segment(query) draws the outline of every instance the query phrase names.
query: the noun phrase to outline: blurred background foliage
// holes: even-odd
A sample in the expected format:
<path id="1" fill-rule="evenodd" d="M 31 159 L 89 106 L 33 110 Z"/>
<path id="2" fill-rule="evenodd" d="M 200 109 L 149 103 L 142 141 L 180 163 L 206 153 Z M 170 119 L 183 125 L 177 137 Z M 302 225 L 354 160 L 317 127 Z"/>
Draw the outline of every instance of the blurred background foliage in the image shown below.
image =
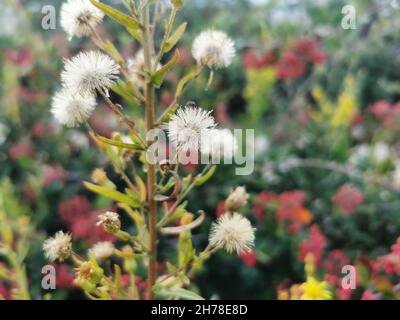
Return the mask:
<path id="1" fill-rule="evenodd" d="M 274 299 L 286 297 L 291 285 L 304 281 L 303 263 L 307 253 L 312 253 L 318 277 L 329 282 L 338 299 L 397 298 L 400 272 L 400 249 L 394 245 L 400 234 L 400 147 L 398 137 L 400 118 L 400 25 L 398 1 L 371 0 L 333 1 L 290 0 L 228 1 L 187 0 L 179 19 L 188 22 L 187 32 L 180 43 L 180 66 L 172 71 L 158 99 L 159 111 L 170 104 L 173 97 L 173 89 L 185 66 L 195 65 L 189 49 L 195 35 L 207 28 L 224 29 L 237 43 L 237 56 L 232 67 L 215 72 L 213 85 L 207 90 L 208 73 L 197 79 L 184 96 L 181 103 L 191 100 L 205 108 L 214 108 L 215 118 L 225 127 L 255 129 L 255 170 L 251 176 L 236 176 L 232 165 L 221 165 L 211 180 L 190 195 L 190 211 L 204 210 L 209 218 L 195 237 L 195 246 L 204 246 L 211 221 L 223 211 L 223 200 L 237 185 L 245 185 L 251 197 L 247 214 L 258 230 L 255 251 L 243 256 L 216 254 L 198 274 L 196 282 L 201 294 L 208 298 Z M 94 227 L 96 214 L 114 205 L 84 190 L 81 181 L 88 180 L 95 167 L 106 166 L 108 177 L 118 185 L 122 184 L 103 156 L 99 154 L 84 130 L 61 128 L 51 117 L 49 110 L 51 94 L 57 89 L 62 60 L 91 45 L 83 39 L 68 43 L 58 24 L 56 30 L 42 30 L 42 6 L 52 4 L 58 9 L 62 0 L 4 0 L 0 5 L 2 24 L 0 31 L 0 218 L 1 242 L 9 245 L 9 252 L 0 251 L 0 297 L 19 297 L 29 284 L 29 296 L 38 298 L 45 293 L 41 289 L 41 268 L 45 263 L 40 247 L 45 236 L 61 228 L 72 231 L 82 250 L 107 236 Z M 100 33 L 114 42 L 126 59 L 138 49 L 128 34 L 106 19 Z M 57 266 L 57 286 L 62 289 L 51 293 L 55 299 L 83 297 L 72 284 L 72 271 L 62 264 Z M 357 290 L 341 290 L 339 266 L 347 263 L 357 266 Z M 104 108 L 91 119 L 91 125 L 105 136 L 110 136 L 117 124 Z M 356 9 L 356 29 L 342 29 L 342 6 L 351 3 Z M 10 256 L 18 258 L 23 268 L 15 270 L 9 260 Z M 165 238 L 159 247 L 176 246 L 176 239 Z M 129 109 L 132 117 L 143 111 L 132 104 Z M 187 172 L 197 171 L 196 165 L 187 166 Z M 11 278 L 4 275 L 9 271 L 20 275 Z M 175 257 L 162 256 L 160 264 Z M 104 1 L 121 8 L 118 1 Z M 20 280 L 26 274 L 27 284 Z M 6 235 L 12 233 L 13 241 Z"/>

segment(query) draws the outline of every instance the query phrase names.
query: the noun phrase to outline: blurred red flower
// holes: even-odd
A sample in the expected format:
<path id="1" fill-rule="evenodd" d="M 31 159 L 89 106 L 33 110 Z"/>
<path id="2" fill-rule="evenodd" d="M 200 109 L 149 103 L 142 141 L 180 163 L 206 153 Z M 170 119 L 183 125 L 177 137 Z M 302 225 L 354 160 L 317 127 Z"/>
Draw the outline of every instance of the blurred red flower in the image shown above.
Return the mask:
<path id="1" fill-rule="evenodd" d="M 275 62 L 275 57 L 273 52 L 271 51 L 266 52 L 262 54 L 258 54 L 255 50 L 249 49 L 244 53 L 243 58 L 243 63 L 246 69 L 258 69 L 267 67 L 273 65 Z"/>
<path id="2" fill-rule="evenodd" d="M 353 186 L 346 184 L 339 188 L 336 193 L 332 199 L 333 204 L 341 210 L 345 214 L 349 215 L 353 213 L 357 210 L 358 206 L 364 202 L 364 198 L 363 194 L 360 190 Z"/>
<path id="3" fill-rule="evenodd" d="M 318 225 L 314 223 L 310 228 L 308 237 L 300 243 L 299 250 L 299 260 L 304 263 L 305 259 L 308 254 L 312 254 L 314 259 L 314 264 L 319 267 L 322 258 L 323 250 L 326 245 L 326 238 L 321 231 Z"/>
<path id="4" fill-rule="evenodd" d="M 53 183 L 54 182 L 59 182 L 63 184 L 65 184 L 64 183 L 68 177 L 68 173 L 62 166 L 57 164 L 58 165 L 48 166 L 46 167 L 43 174 L 43 185 L 46 187 Z"/>
<path id="5" fill-rule="evenodd" d="M 305 74 L 306 68 L 305 64 L 294 52 L 288 51 L 282 52 L 282 54 L 277 67 L 277 77 L 283 80 L 297 79 L 301 77 Z"/>
<path id="6" fill-rule="evenodd" d="M 22 143 L 17 143 L 10 146 L 9 151 L 10 158 L 13 160 L 16 160 L 23 157 L 29 158 L 33 157 L 34 149 L 33 150 L 33 145 L 29 142 L 20 142 Z"/>
<path id="7" fill-rule="evenodd" d="M 265 210 L 266 204 L 277 199 L 277 195 L 272 192 L 264 191 L 260 193 L 259 193 L 255 201 L 255 203 L 252 209 L 252 211 L 255 217 L 261 222 L 264 218 L 265 214 Z"/>
<path id="8" fill-rule="evenodd" d="M 247 267 L 252 267 L 256 264 L 257 260 L 256 253 L 254 250 L 250 250 L 250 251 L 241 252 L 239 255 L 240 258 L 244 263 Z"/>

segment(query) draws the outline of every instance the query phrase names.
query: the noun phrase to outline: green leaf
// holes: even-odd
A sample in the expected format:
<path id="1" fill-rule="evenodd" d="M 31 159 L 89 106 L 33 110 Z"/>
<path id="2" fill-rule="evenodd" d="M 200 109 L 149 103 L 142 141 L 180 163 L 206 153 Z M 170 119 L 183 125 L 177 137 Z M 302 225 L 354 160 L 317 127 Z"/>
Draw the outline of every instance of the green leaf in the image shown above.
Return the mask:
<path id="1" fill-rule="evenodd" d="M 179 82 L 175 93 L 175 97 L 178 98 L 180 97 L 187 83 L 198 76 L 200 74 L 201 70 L 202 69 L 196 69 L 196 70 L 189 73 L 182 78 Z"/>
<path id="2" fill-rule="evenodd" d="M 109 198 L 118 202 L 125 203 L 134 208 L 139 208 L 140 206 L 140 202 L 118 191 L 110 189 L 100 186 L 87 182 L 83 182 L 84 186 L 88 189 L 92 191 L 105 197 Z"/>
<path id="3" fill-rule="evenodd" d="M 119 52 L 111 41 L 107 40 L 105 43 L 105 48 L 107 51 L 107 52 L 119 65 L 123 67 L 125 66 L 125 62 L 123 58 L 121 56 Z"/>
<path id="4" fill-rule="evenodd" d="M 165 53 L 169 52 L 176 44 L 181 38 L 183 35 L 185 31 L 187 24 L 187 22 L 183 22 L 177 29 L 169 38 L 166 42 L 166 44 L 163 51 Z"/>
<path id="5" fill-rule="evenodd" d="M 216 170 L 216 166 L 214 164 L 214 166 L 210 168 L 211 169 L 207 171 L 207 173 L 202 176 L 197 176 L 194 184 L 196 185 L 194 186 L 199 186 L 203 184 L 207 181 L 212 177 Z"/>
<path id="6" fill-rule="evenodd" d="M 181 288 L 171 288 L 167 289 L 162 289 L 156 294 L 162 298 L 179 298 L 185 300 L 205 300 L 204 298 L 197 294 L 188 290 Z"/>
<path id="7" fill-rule="evenodd" d="M 160 87 L 166 74 L 178 61 L 180 56 L 179 54 L 179 50 L 177 49 L 174 54 L 172 58 L 164 65 L 157 71 L 152 75 L 152 80 L 153 84 L 157 87 Z"/>
<path id="8" fill-rule="evenodd" d="M 143 40 L 142 33 L 140 30 L 141 29 L 135 28 L 127 28 L 127 30 L 132 36 L 133 37 L 134 37 L 141 45 Z"/>
<path id="9" fill-rule="evenodd" d="M 137 29 L 142 27 L 140 23 L 137 20 L 130 16 L 115 9 L 96 0 L 90 0 L 92 4 L 114 20 L 128 28 Z"/>
<path id="10" fill-rule="evenodd" d="M 142 151 L 144 150 L 143 146 L 136 144 L 131 143 L 133 144 L 126 143 L 116 140 L 106 138 L 102 136 L 96 135 L 96 139 L 100 140 L 100 141 L 109 145 L 116 146 L 122 148 L 134 150 L 138 151 Z"/>

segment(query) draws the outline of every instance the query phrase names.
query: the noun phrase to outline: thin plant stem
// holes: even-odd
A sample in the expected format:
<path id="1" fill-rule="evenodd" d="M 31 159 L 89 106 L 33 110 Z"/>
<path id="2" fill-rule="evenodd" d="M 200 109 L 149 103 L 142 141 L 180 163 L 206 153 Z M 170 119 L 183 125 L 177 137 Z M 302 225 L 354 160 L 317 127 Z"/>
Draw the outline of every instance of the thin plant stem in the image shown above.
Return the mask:
<path id="1" fill-rule="evenodd" d="M 157 206 L 154 198 L 154 194 L 156 182 L 156 167 L 152 164 L 148 163 L 147 184 L 148 209 L 149 215 L 148 219 L 149 223 L 150 243 L 150 259 L 148 267 L 148 298 L 153 301 L 154 298 L 153 287 L 155 283 L 157 275 Z M 151 57 L 153 50 L 153 42 L 150 38 L 149 13 L 148 6 L 144 5 L 141 15 L 143 27 L 143 45 L 145 65 L 146 69 L 150 72 L 153 70 L 151 61 Z M 147 132 L 153 129 L 154 125 L 154 87 L 150 79 L 147 79 L 145 89 L 145 112 L 146 128 Z M 152 140 L 147 143 L 151 144 Z"/>

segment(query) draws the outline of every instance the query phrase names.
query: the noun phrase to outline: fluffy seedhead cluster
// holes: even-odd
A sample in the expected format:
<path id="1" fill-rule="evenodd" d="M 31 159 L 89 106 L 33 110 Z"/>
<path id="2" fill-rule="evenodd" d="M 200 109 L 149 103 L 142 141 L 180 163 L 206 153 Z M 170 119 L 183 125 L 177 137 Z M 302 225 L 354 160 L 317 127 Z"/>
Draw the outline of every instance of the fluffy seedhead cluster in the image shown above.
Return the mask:
<path id="1" fill-rule="evenodd" d="M 84 51 L 65 61 L 64 69 L 61 73 L 61 88 L 53 97 L 51 111 L 57 121 L 70 127 L 86 124 L 91 136 L 125 183 L 125 187 L 119 187 L 109 179 L 102 167 L 94 170 L 91 177 L 93 182 L 83 182 L 86 188 L 115 202 L 118 212 L 108 211 L 99 215 L 97 225 L 113 237 L 111 241 L 96 242 L 86 254 L 72 253 L 71 235 L 60 232 L 45 241 L 43 248 L 49 261 L 70 259 L 75 265 L 76 283 L 93 299 L 129 298 L 137 299 L 142 297 L 134 281 L 139 268 L 147 268 L 147 298 L 160 297 L 179 298 L 187 294 L 191 276 L 211 254 L 220 249 L 240 253 L 250 250 L 254 244 L 254 231 L 249 220 L 239 213 L 246 204 L 248 196 L 244 187 L 237 187 L 226 200 L 226 213 L 212 226 L 207 247 L 203 250 L 194 249 L 192 241 L 192 231 L 202 223 L 206 214 L 200 210 L 198 216 L 188 211 L 185 199 L 192 189 L 206 182 L 216 170 L 216 166 L 207 163 L 198 175 L 184 176 L 178 165 L 172 166 L 166 159 L 155 165 L 146 161 L 145 154 L 153 142 L 146 134 L 155 128 L 168 131 L 168 143 L 174 145 L 180 152 L 198 152 L 210 157 L 232 157 L 238 148 L 238 144 L 232 132 L 226 128 L 218 128 L 211 110 L 201 108 L 192 103 L 181 107 L 180 100 L 183 92 L 207 67 L 211 69 L 209 81 L 210 86 L 214 70 L 229 66 L 233 61 L 235 50 L 234 42 L 223 31 L 211 30 L 203 32 L 194 39 L 191 52 L 198 65 L 178 82 L 173 102 L 159 116 L 157 108 L 157 89 L 162 87 L 165 76 L 179 59 L 179 51 L 169 53 L 184 34 L 186 22 L 175 28 L 174 24 L 175 18 L 184 1 L 171 0 L 170 15 L 164 27 L 164 33 L 161 39 L 154 37 L 154 26 L 164 20 L 157 15 L 151 15 L 156 1 L 123 1 L 127 10 L 122 12 L 97 0 L 68 0 L 61 7 L 61 25 L 70 39 L 88 36 L 96 46 L 98 50 Z M 109 16 L 132 34 L 138 46 L 134 57 L 123 58 L 114 45 L 96 32 L 101 26 L 105 14 Z M 90 118 L 94 112 L 103 112 L 95 107 L 101 98 L 121 123 L 111 137 L 104 137 L 90 126 Z M 157 245 L 163 235 L 178 237 L 176 261 L 170 261 L 168 270 L 160 274 L 157 258 Z M 143 105 L 143 119 L 131 119 L 128 105 Z M 127 289 L 120 284 L 122 273 L 133 279 Z M 110 90 L 122 97 L 125 105 L 114 103 Z M 132 222 L 133 226 L 127 225 L 121 215 L 126 215 Z"/>

